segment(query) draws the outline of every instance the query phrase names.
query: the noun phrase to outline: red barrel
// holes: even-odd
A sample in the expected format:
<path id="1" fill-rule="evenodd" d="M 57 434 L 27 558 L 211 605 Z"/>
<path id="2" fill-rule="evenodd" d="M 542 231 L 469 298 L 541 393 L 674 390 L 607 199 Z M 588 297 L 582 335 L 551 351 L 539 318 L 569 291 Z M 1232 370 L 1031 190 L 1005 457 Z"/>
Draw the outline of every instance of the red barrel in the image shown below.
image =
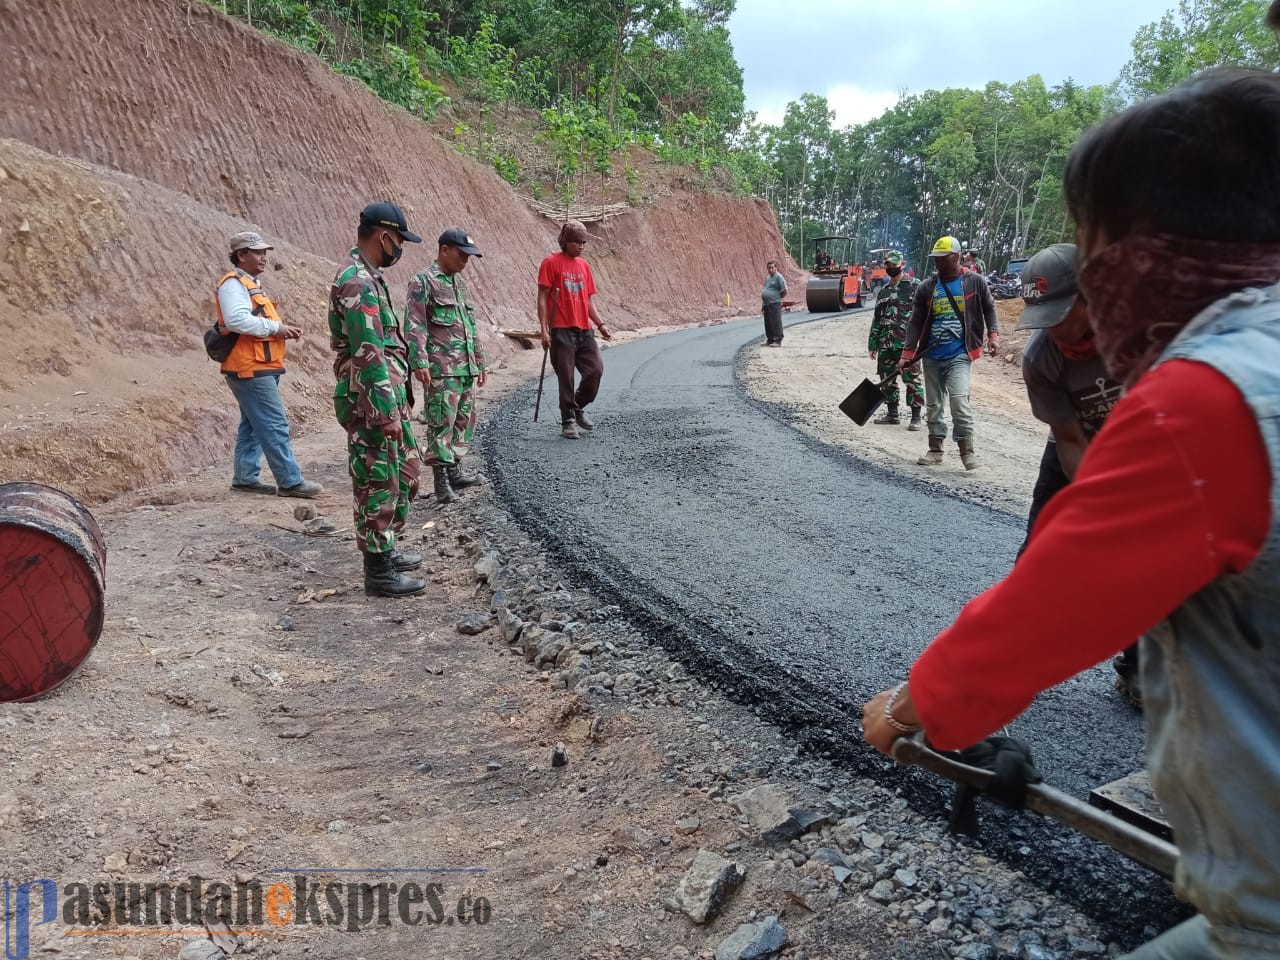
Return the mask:
<path id="1" fill-rule="evenodd" d="M 73 674 L 95 646 L 103 626 L 106 548 L 101 531 L 91 512 L 70 495 L 42 484 L 24 483 L 0 484 L 0 703 L 34 698 L 49 692 Z"/>

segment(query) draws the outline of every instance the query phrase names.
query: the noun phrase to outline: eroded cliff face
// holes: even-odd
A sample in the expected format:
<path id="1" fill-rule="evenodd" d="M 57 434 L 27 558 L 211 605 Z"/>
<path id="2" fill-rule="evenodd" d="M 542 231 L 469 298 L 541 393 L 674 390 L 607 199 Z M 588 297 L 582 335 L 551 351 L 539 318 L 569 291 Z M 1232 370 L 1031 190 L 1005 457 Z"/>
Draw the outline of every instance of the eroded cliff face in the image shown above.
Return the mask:
<path id="1" fill-rule="evenodd" d="M 41 479 L 97 500 L 137 485 L 169 479 L 226 454 L 236 418 L 234 402 L 200 348 L 200 330 L 210 320 L 213 284 L 226 268 L 225 236 L 250 226 L 261 230 L 276 246 L 274 267 L 265 279 L 289 321 L 305 327 L 305 339 L 291 346 L 286 398 L 297 429 L 330 415 L 326 303 L 327 284 L 354 241 L 356 215 L 372 199 L 393 199 L 406 209 L 412 227 L 429 240 L 387 273 L 393 291 L 403 291 L 411 274 L 430 263 L 437 233 L 454 224 L 470 230 L 486 255 L 467 266 L 488 349 L 495 355 L 508 348 L 497 329 L 533 327 L 536 266 L 554 247 L 555 225 L 531 209 L 495 174 L 435 137 L 423 124 L 321 63 L 199 4 L 149 0 L 42 0 L 37 4 L 0 1 L 0 169 L 0 331 L 11 350 L 0 368 L 0 480 Z M 596 225 L 588 252 L 599 282 L 601 310 L 616 328 L 703 320 L 725 313 L 725 295 L 753 310 L 766 260 L 783 249 L 772 211 L 762 202 L 710 194 L 677 194 Z"/>

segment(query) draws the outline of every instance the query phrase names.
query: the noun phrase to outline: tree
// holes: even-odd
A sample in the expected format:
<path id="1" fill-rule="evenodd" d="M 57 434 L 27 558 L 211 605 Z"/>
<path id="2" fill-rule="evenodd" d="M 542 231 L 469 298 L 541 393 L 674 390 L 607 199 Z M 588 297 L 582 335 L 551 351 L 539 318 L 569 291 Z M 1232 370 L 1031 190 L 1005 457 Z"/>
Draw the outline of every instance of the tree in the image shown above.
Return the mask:
<path id="1" fill-rule="evenodd" d="M 1275 36 L 1264 22 L 1267 0 L 1180 0 L 1177 12 L 1171 11 L 1159 20 L 1139 28 L 1131 43 L 1134 56 L 1123 70 L 1121 81 L 1130 98 L 1136 100 L 1160 93 L 1199 72 L 1209 68 L 1229 65 L 1270 69 L 1280 65 L 1280 51 Z"/>

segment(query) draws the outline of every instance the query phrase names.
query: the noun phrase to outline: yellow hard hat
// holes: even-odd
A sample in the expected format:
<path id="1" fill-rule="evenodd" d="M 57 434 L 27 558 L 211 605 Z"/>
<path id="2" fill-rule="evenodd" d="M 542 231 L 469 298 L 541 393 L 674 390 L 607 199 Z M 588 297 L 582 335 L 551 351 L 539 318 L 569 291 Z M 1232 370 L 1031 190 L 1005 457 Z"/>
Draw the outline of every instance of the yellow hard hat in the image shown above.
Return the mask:
<path id="1" fill-rule="evenodd" d="M 958 254 L 962 252 L 961 242 L 953 236 L 943 236 L 936 241 L 929 255 L 931 257 L 943 257 L 953 253 Z"/>

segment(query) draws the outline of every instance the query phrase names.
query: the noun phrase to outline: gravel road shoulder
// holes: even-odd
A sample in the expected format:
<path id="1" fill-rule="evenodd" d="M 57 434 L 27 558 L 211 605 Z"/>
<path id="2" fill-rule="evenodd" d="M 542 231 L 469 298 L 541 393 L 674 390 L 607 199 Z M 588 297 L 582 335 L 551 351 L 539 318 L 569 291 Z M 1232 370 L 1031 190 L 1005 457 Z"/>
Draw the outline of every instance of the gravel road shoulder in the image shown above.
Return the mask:
<path id="1" fill-rule="evenodd" d="M 972 368 L 971 396 L 978 417 L 976 446 L 981 462 L 980 469 L 968 473 L 961 467 L 954 443 L 948 440 L 942 467 L 920 467 L 915 462 L 927 447 L 927 433 L 907 431 L 905 415 L 903 426 L 857 426 L 839 411 L 838 404 L 863 378 L 875 378 L 875 361 L 867 357 L 866 346 L 871 313 L 863 311 L 789 328 L 783 349 L 769 349 L 752 343 L 739 354 L 739 378 L 747 393 L 775 415 L 815 438 L 848 451 L 869 462 L 928 485 L 943 488 L 962 497 L 1025 516 L 1048 430 L 1031 415 L 1018 361 L 1023 336 L 1008 335 L 1000 358 L 979 360 Z"/>

